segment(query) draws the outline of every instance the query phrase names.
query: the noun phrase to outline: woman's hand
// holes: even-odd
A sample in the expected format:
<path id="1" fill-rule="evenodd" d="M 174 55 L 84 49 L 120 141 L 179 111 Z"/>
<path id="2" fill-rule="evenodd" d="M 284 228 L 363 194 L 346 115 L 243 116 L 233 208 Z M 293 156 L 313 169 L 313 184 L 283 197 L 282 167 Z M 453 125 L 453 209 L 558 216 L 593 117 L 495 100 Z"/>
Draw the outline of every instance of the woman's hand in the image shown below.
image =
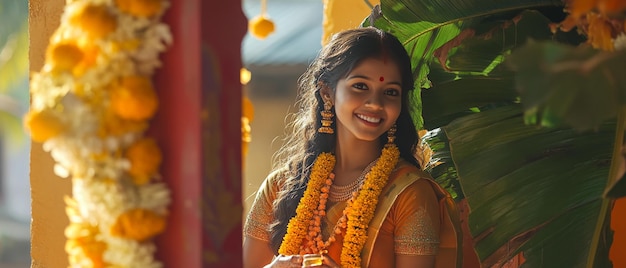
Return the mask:
<path id="1" fill-rule="evenodd" d="M 307 267 L 333 268 L 341 268 L 333 259 L 326 255 L 313 254 L 309 254 L 304 256 L 296 255 L 290 255 L 286 256 L 284 255 L 280 255 L 273 259 L 271 263 L 263 267 L 265 268 L 286 268 L 290 267 L 294 268 Z M 311 260 L 312 259 L 321 259 L 321 263 L 318 261 L 307 262 L 313 265 L 307 265 L 306 261 L 303 265 L 303 259 Z"/>
<path id="2" fill-rule="evenodd" d="M 302 256 L 298 255 L 280 255 L 276 257 L 275 257 L 270 264 L 268 264 L 263 268 L 298 268 L 302 267 Z"/>
<path id="3" fill-rule="evenodd" d="M 311 267 L 332 268 L 340 268 L 340 267 L 333 259 L 326 255 L 320 254 L 308 254 L 303 256 L 303 266 L 301 267 Z"/>
<path id="4" fill-rule="evenodd" d="M 336 263 L 333 259 L 326 255 L 322 255 L 323 259 L 323 263 L 322 267 L 333 268 L 341 268 L 341 266 Z"/>

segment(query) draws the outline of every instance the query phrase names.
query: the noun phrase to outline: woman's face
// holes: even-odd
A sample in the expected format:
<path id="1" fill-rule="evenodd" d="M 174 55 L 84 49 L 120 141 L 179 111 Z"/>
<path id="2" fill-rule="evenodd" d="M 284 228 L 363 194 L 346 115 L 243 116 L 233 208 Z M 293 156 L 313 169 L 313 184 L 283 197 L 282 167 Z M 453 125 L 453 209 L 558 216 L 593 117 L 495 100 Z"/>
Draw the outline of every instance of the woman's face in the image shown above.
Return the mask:
<path id="1" fill-rule="evenodd" d="M 339 80 L 332 99 L 335 107 L 337 134 L 340 140 L 347 138 L 365 141 L 374 141 L 392 127 L 399 115 L 401 110 L 402 87 L 400 71 L 393 61 L 376 58 L 368 58 L 363 60 L 344 78 Z"/>

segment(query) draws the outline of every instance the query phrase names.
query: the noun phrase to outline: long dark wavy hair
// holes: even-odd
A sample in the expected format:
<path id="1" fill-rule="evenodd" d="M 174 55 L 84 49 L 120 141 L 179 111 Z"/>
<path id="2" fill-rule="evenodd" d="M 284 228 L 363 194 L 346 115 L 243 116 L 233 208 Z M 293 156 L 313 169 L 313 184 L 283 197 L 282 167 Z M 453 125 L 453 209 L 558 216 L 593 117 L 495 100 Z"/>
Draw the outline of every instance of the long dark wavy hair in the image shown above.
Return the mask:
<path id="1" fill-rule="evenodd" d="M 323 134 L 316 132 L 321 125 L 320 111 L 324 109 L 320 90 L 323 86 L 327 86 L 334 91 L 339 80 L 345 78 L 355 66 L 365 59 L 386 57 L 398 66 L 402 76 L 402 102 L 401 111 L 396 123 L 397 129 L 395 142 L 399 149 L 401 158 L 419 167 L 418 162 L 415 157 L 415 152 L 418 139 L 417 129 L 411 116 L 414 102 L 414 81 L 412 76 L 411 61 L 404 47 L 395 36 L 376 28 L 370 27 L 366 27 L 343 31 L 334 35 L 327 45 L 322 49 L 318 55 L 298 81 L 299 90 L 297 103 L 299 107 L 288 126 L 290 132 L 285 140 L 285 144 L 275 155 L 274 168 L 284 170 L 276 175 L 282 180 L 282 187 L 274 204 L 273 210 L 275 219 L 270 228 L 272 249 L 277 253 L 286 231 L 289 220 L 295 216 L 296 209 L 308 183 L 311 166 L 319 154 L 323 152 L 334 152 L 336 139 L 335 134 Z M 386 134 L 380 136 L 381 146 L 387 141 Z"/>

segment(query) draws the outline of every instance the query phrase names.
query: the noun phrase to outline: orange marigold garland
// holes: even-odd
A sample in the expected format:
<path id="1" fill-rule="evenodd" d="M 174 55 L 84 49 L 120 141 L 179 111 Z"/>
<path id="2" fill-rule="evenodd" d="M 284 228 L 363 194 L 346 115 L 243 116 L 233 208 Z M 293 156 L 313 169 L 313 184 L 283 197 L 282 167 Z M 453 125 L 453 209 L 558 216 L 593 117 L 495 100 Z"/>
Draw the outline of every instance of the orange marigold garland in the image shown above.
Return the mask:
<path id="1" fill-rule="evenodd" d="M 160 66 L 159 56 L 173 42 L 168 26 L 159 21 L 170 3 L 166 0 L 74 0 L 67 2 L 59 26 L 50 38 L 44 66 L 40 72 L 33 73 L 30 84 L 31 92 L 31 108 L 24 121 L 34 141 L 43 143 L 44 150 L 49 151 L 55 162 L 54 171 L 58 176 L 72 179 L 72 196 L 65 196 L 66 210 L 70 223 L 65 232 L 67 239 L 65 249 L 68 254 L 69 267 L 163 267 L 154 257 L 156 248 L 151 239 L 164 230 L 170 197 L 169 189 L 161 180 L 158 172 L 162 159 L 161 150 L 154 140 L 145 136 L 145 132 L 158 107 L 158 100 L 151 79 L 155 69 Z"/>
<path id="2" fill-rule="evenodd" d="M 353 202 L 347 210 L 347 226 L 342 249 L 341 260 L 342 267 L 361 267 L 361 251 L 367 239 L 367 230 L 370 222 L 374 215 L 380 193 L 386 184 L 391 173 L 398 161 L 399 157 L 399 149 L 395 146 L 390 146 L 383 149 L 380 159 L 368 174 L 366 175 L 364 183 Z"/>
<path id="3" fill-rule="evenodd" d="M 321 190 L 334 167 L 335 163 L 335 157 L 329 153 L 321 153 L 317 158 L 312 168 L 310 178 L 306 189 L 296 210 L 296 216 L 289 221 L 287 229 L 287 233 L 279 249 L 279 253 L 285 255 L 292 255 L 301 254 L 301 248 L 304 240 L 307 236 L 310 222 L 314 214 L 314 210 L 319 206 L 319 197 Z"/>
<path id="4" fill-rule="evenodd" d="M 363 184 L 348 202 L 343 214 L 334 228 L 333 232 L 326 242 L 322 241 L 319 222 L 321 217 L 325 216 L 325 206 L 328 195 L 328 190 L 334 178 L 332 172 L 335 162 L 335 158 L 332 154 L 326 153 L 320 154 L 314 163 L 306 190 L 296 210 L 296 216 L 289 221 L 286 234 L 279 250 L 279 254 L 288 255 L 315 253 L 323 252 L 331 243 L 335 241 L 334 236 L 345 228 L 340 264 L 344 267 L 361 267 L 361 252 L 367 240 L 367 228 L 374 215 L 380 193 L 386 184 L 391 173 L 399 160 L 399 149 L 394 145 L 385 147 L 376 163 L 366 175 Z"/>

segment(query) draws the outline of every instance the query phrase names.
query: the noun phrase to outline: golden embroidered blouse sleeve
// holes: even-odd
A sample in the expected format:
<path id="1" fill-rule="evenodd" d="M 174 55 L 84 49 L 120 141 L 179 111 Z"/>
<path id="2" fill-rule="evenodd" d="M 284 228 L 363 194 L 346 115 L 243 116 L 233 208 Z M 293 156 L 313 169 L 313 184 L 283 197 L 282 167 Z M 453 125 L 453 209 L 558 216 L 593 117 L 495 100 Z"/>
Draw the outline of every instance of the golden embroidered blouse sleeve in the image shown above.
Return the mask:
<path id="1" fill-rule="evenodd" d="M 243 236 L 252 237 L 264 241 L 269 241 L 270 239 L 269 227 L 273 220 L 272 205 L 276 196 L 278 189 L 276 174 L 271 174 L 261 185 L 256 195 L 255 199 L 247 216 L 246 219 L 243 230 Z"/>
<path id="2" fill-rule="evenodd" d="M 439 247 L 439 229 L 440 224 L 439 209 L 437 199 L 433 190 L 428 182 L 422 180 L 418 180 L 402 192 L 396 201 L 391 211 L 394 215 L 396 226 L 394 233 L 394 246 L 396 254 L 413 255 L 436 255 Z"/>

